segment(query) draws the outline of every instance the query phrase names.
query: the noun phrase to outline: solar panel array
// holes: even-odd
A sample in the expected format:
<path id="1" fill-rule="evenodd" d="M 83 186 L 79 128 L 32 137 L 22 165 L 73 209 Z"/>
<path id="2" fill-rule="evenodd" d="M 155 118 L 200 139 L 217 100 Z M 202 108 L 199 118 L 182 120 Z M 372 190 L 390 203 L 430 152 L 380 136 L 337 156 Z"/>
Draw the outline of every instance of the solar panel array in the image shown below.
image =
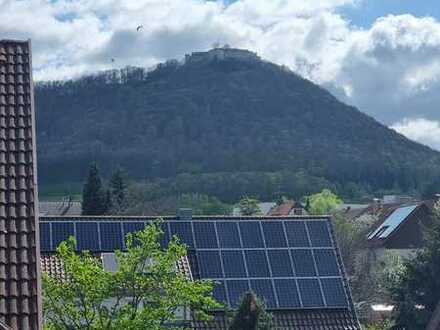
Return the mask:
<path id="1" fill-rule="evenodd" d="M 163 227 L 165 234 L 162 242 L 165 246 L 173 235 L 177 235 L 195 255 L 200 278 L 214 280 L 216 284 L 214 294 L 217 299 L 232 307 L 236 307 L 240 297 L 244 292 L 251 290 L 264 299 L 269 308 L 276 309 L 327 308 L 349 308 L 348 298 L 349 294 L 344 283 L 342 268 L 331 233 L 329 219 L 283 219 L 275 220 L 253 219 L 240 220 L 236 219 L 206 219 L 176 220 L 165 220 Z M 52 251 L 63 240 L 72 235 L 76 237 L 79 248 L 99 252 L 111 251 L 124 248 L 123 238 L 127 233 L 142 229 L 147 222 L 141 221 L 115 220 L 108 221 L 101 221 L 41 221 L 41 251 Z"/>

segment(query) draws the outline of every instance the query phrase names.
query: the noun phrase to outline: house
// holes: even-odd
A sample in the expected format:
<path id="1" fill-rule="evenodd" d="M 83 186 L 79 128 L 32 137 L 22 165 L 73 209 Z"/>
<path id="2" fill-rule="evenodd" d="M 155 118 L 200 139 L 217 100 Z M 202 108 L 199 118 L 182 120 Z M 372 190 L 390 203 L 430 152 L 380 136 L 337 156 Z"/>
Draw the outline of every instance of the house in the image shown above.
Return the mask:
<path id="1" fill-rule="evenodd" d="M 13 329 L 26 330 L 42 329 L 42 314 L 39 257 L 38 200 L 36 190 L 35 116 L 34 109 L 31 58 L 31 45 L 29 41 L 0 40 L 0 323 L 4 324 L 3 328 L 9 327 Z"/>
<path id="2" fill-rule="evenodd" d="M 307 213 L 303 205 L 298 201 L 289 200 L 279 204 L 275 204 L 270 210 L 267 214 L 267 215 L 272 216 L 285 216 L 302 215 L 306 215 Z"/>
<path id="3" fill-rule="evenodd" d="M 388 207 L 381 213 L 378 220 L 372 230 L 368 235 L 367 240 L 368 247 L 375 250 L 376 256 L 380 258 L 385 252 L 392 252 L 403 257 L 410 257 L 418 249 L 423 248 L 423 231 L 425 227 L 429 226 L 431 219 L 431 208 L 432 203 L 422 202 L 410 204 L 394 205 Z"/>
<path id="4" fill-rule="evenodd" d="M 268 308 L 274 315 L 277 328 L 281 330 L 294 329 L 360 329 L 340 255 L 334 236 L 331 219 L 327 217 L 292 216 L 286 217 L 207 217 L 201 216 L 193 217 L 190 210 L 182 210 L 176 217 L 163 217 L 163 230 L 165 234 L 162 244 L 166 245 L 173 235 L 177 235 L 188 248 L 187 263 L 183 262 L 194 279 L 213 279 L 217 285 L 214 290 L 214 296 L 231 308 L 236 308 L 241 295 L 251 289 L 265 300 Z M 42 263 L 48 264 L 46 257 L 50 259 L 56 246 L 70 236 L 75 236 L 79 249 L 86 249 L 100 256 L 112 254 L 116 249 L 124 249 L 123 237 L 128 233 L 139 230 L 156 218 L 151 217 L 89 216 L 41 216 L 41 237 Z M 190 319 L 192 329 L 227 329 L 227 318 L 222 310 L 213 311 L 214 320 L 207 322 Z M 55 274 L 58 268 L 51 266 Z M 46 264 L 42 269 L 49 269 Z"/>

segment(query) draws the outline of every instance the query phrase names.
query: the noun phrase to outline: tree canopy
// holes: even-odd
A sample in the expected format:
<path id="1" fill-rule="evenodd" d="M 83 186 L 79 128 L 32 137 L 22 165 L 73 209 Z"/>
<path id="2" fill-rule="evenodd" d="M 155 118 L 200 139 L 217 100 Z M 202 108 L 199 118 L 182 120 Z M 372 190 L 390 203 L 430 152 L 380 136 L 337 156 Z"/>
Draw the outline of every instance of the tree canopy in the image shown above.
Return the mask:
<path id="1" fill-rule="evenodd" d="M 258 199 L 246 196 L 239 200 L 238 206 L 240 210 L 241 215 L 247 216 L 254 215 L 259 215 L 261 214 L 261 210 L 260 208 Z"/>
<path id="2" fill-rule="evenodd" d="M 183 329 L 184 307 L 191 309 L 198 319 L 205 319 L 209 317 L 209 309 L 221 307 L 212 296 L 212 283 L 208 281 L 192 280 L 176 270 L 176 264 L 186 253 L 186 249 L 175 236 L 165 249 L 161 248 L 159 241 L 162 235 L 159 222 L 155 222 L 139 232 L 127 235 L 126 243 L 127 251 L 116 251 L 117 270 L 112 272 L 104 269 L 100 261 L 94 256 L 87 252 L 78 253 L 75 249 L 74 239 L 61 243 L 57 250 L 57 256 L 61 259 L 66 276 L 65 281 L 43 274 L 43 292 L 44 314 L 47 330 L 118 330 L 122 329 L 133 330 L 158 330 Z"/>
<path id="3" fill-rule="evenodd" d="M 85 183 L 83 188 L 82 205 L 82 215 L 102 215 L 106 213 L 109 206 L 109 202 L 107 197 L 107 193 L 104 188 L 97 163 L 93 162 L 90 166 L 88 176 Z"/>
<path id="4" fill-rule="evenodd" d="M 228 330 L 271 330 L 273 326 L 273 319 L 271 314 L 266 311 L 265 304 L 252 292 L 248 292 L 243 295 L 240 304 L 235 314 L 231 325 Z"/>
<path id="5" fill-rule="evenodd" d="M 342 204 L 342 200 L 335 194 L 331 192 L 332 191 L 328 189 L 324 189 L 320 192 L 307 197 L 308 203 L 307 211 L 311 214 L 319 215 L 328 214 L 335 209 L 338 205 Z"/>

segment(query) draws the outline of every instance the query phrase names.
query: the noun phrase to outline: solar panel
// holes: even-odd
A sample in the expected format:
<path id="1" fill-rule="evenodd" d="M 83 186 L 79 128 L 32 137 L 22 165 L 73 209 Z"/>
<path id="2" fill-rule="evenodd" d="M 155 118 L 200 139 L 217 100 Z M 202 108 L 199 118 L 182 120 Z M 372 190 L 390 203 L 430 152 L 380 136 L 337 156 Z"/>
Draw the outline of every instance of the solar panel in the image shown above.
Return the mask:
<path id="1" fill-rule="evenodd" d="M 121 227 L 121 222 L 103 222 L 99 224 L 101 243 L 101 250 L 104 252 L 111 252 L 115 250 L 121 250 L 123 247 L 123 241 Z"/>
<path id="2" fill-rule="evenodd" d="M 245 255 L 248 272 L 249 277 L 270 277 L 270 274 L 266 254 L 264 250 L 245 250 Z"/>
<path id="3" fill-rule="evenodd" d="M 198 251 L 197 256 L 200 274 L 202 278 L 224 278 L 221 265 L 220 256 L 218 251 Z"/>
<path id="4" fill-rule="evenodd" d="M 222 303 L 227 304 L 227 300 L 226 293 L 225 285 L 224 281 L 215 281 L 213 291 L 213 295 L 216 300 Z"/>
<path id="5" fill-rule="evenodd" d="M 247 280 L 228 280 L 230 281 L 226 281 L 226 284 L 228 291 L 229 302 L 231 306 L 236 307 L 237 307 L 243 295 L 248 291 L 249 291 L 249 284 Z"/>
<path id="6" fill-rule="evenodd" d="M 244 249 L 245 248 L 264 248 L 264 243 L 259 222 L 249 221 L 242 221 L 244 222 L 239 222 L 239 226 L 241 234 Z"/>
<path id="7" fill-rule="evenodd" d="M 294 275 L 290 258 L 289 251 L 287 250 L 268 250 L 267 252 L 273 277 L 291 277 Z"/>
<path id="8" fill-rule="evenodd" d="M 347 301 L 343 284 L 341 279 L 337 278 L 326 278 L 321 280 L 322 287 L 326 302 L 328 307 L 347 307 Z"/>
<path id="9" fill-rule="evenodd" d="M 303 307 L 320 307 L 324 305 L 320 287 L 318 279 L 298 279 L 299 291 L 302 299 Z"/>
<path id="10" fill-rule="evenodd" d="M 265 220 L 251 219 L 209 220 L 191 219 L 193 220 L 166 220 L 161 225 L 165 235 L 161 241 L 161 246 L 166 246 L 171 236 L 176 234 L 189 248 L 188 255 L 194 276 L 198 278 L 214 280 L 216 284 L 213 293 L 217 300 L 225 302 L 231 307 L 235 307 L 240 296 L 250 289 L 267 302 L 268 308 L 340 308 L 349 306 L 348 293 L 344 285 L 340 262 L 335 251 L 328 220 L 302 220 L 293 219 Z M 123 249 L 123 234 L 143 229 L 147 219 L 141 218 L 137 221 L 120 219 L 120 221 L 100 221 L 98 232 L 95 221 L 85 225 L 75 220 L 76 235 L 80 247 L 100 251 L 112 251 L 116 249 Z M 74 232 L 73 223 L 53 221 L 52 243 L 65 239 Z M 50 226 L 41 224 L 41 250 L 54 248 L 50 240 Z M 100 233 L 100 239 L 96 239 L 96 232 Z"/>
<path id="11" fill-rule="evenodd" d="M 326 221 L 309 221 L 307 222 L 307 226 L 309 233 L 311 242 L 313 247 L 332 247 L 332 243 L 328 226 Z"/>
<path id="12" fill-rule="evenodd" d="M 99 245 L 98 224 L 95 222 L 80 222 L 76 223 L 76 227 L 77 249 L 81 251 L 85 250 L 95 251 L 99 250 Z"/>
<path id="13" fill-rule="evenodd" d="M 262 222 L 262 226 L 266 244 L 266 247 L 272 248 L 276 248 L 287 247 L 287 243 L 286 238 L 284 233 L 283 224 L 281 221 L 274 221 L 272 222 Z"/>
<path id="14" fill-rule="evenodd" d="M 50 223 L 40 223 L 40 227 L 39 225 L 40 231 L 40 247 L 41 251 L 46 252 L 51 251 L 51 246 L 50 227 Z"/>
<path id="15" fill-rule="evenodd" d="M 318 250 L 313 250 L 317 267 L 318 273 L 321 276 L 339 276 L 339 268 L 336 257 L 335 252 L 331 249 L 322 249 Z"/>
<path id="16" fill-rule="evenodd" d="M 300 250 L 291 250 L 291 253 L 295 272 L 297 277 L 305 277 L 316 276 L 316 272 L 312 254 L 310 250 L 298 249 Z"/>
<path id="17" fill-rule="evenodd" d="M 305 224 L 305 222 L 303 221 L 286 221 L 285 224 L 286 232 L 288 240 L 289 246 L 292 247 L 309 247 L 310 245 Z"/>
<path id="18" fill-rule="evenodd" d="M 300 307 L 301 305 L 298 293 L 296 281 L 293 279 L 275 279 L 274 281 L 275 285 L 275 289 L 278 297 L 279 307 L 282 308 L 289 308 Z"/>
<path id="19" fill-rule="evenodd" d="M 267 307 L 272 308 L 276 308 L 277 306 L 276 300 L 273 287 L 272 285 L 272 281 L 269 279 L 257 279 L 255 280 L 251 280 L 250 282 L 251 290 L 259 297 L 265 301 Z"/>
<path id="20" fill-rule="evenodd" d="M 52 248 L 55 249 L 58 247 L 61 242 L 67 240 L 70 236 L 74 236 L 74 227 L 73 223 L 63 222 L 65 223 L 58 222 L 54 222 L 56 223 L 52 223 Z"/>
<path id="21" fill-rule="evenodd" d="M 125 238 L 128 233 L 132 233 L 143 230 L 145 227 L 145 226 L 144 222 L 123 222 L 123 226 L 124 236 Z"/>
<path id="22" fill-rule="evenodd" d="M 205 222 L 194 222 L 193 225 L 195 237 L 196 245 L 197 248 L 218 248 L 215 230 L 215 226 L 213 222 L 203 221 Z"/>
<path id="23" fill-rule="evenodd" d="M 188 248 L 194 248 L 194 243 L 192 229 L 191 222 L 177 221 L 179 222 L 171 222 L 169 223 L 170 227 L 170 232 L 171 236 L 175 235 L 180 239 L 182 243 L 186 244 Z"/>
<path id="24" fill-rule="evenodd" d="M 162 248 L 166 248 L 168 245 L 170 241 L 170 234 L 168 226 L 168 223 L 164 222 L 165 223 L 161 223 L 160 227 L 163 233 L 163 234 L 160 240 L 160 244 Z"/>
<path id="25" fill-rule="evenodd" d="M 216 224 L 219 242 L 221 248 L 241 248 L 240 240 L 237 223 L 235 222 L 217 222 Z"/>
<path id="26" fill-rule="evenodd" d="M 247 277 L 246 272 L 243 256 L 241 251 L 222 251 L 221 253 L 223 264 L 225 276 L 227 278 L 243 278 Z"/>
<path id="27" fill-rule="evenodd" d="M 378 229 L 373 232 L 368 238 L 371 239 L 377 236 L 380 238 L 386 238 L 417 208 L 417 205 L 412 205 L 410 206 L 402 207 L 398 208 L 391 213 Z"/>

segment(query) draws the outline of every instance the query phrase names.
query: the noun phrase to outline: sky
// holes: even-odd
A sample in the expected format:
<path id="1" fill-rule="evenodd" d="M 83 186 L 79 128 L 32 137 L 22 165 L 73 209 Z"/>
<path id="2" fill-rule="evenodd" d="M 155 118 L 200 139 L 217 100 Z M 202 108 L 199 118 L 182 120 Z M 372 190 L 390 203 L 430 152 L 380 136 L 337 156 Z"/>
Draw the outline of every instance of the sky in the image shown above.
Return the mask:
<path id="1" fill-rule="evenodd" d="M 182 59 L 186 53 L 210 49 L 215 42 L 255 51 L 264 59 L 283 65 L 329 90 L 341 100 L 356 107 L 397 131 L 412 139 L 440 150 L 440 38 L 440 7 L 437 0 L 183 0 L 0 0 L 0 38 L 32 39 L 34 75 L 36 80 L 67 79 L 98 71 L 133 65 L 149 67 L 169 59 Z M 144 26 L 139 32 L 135 29 L 140 25 Z"/>

